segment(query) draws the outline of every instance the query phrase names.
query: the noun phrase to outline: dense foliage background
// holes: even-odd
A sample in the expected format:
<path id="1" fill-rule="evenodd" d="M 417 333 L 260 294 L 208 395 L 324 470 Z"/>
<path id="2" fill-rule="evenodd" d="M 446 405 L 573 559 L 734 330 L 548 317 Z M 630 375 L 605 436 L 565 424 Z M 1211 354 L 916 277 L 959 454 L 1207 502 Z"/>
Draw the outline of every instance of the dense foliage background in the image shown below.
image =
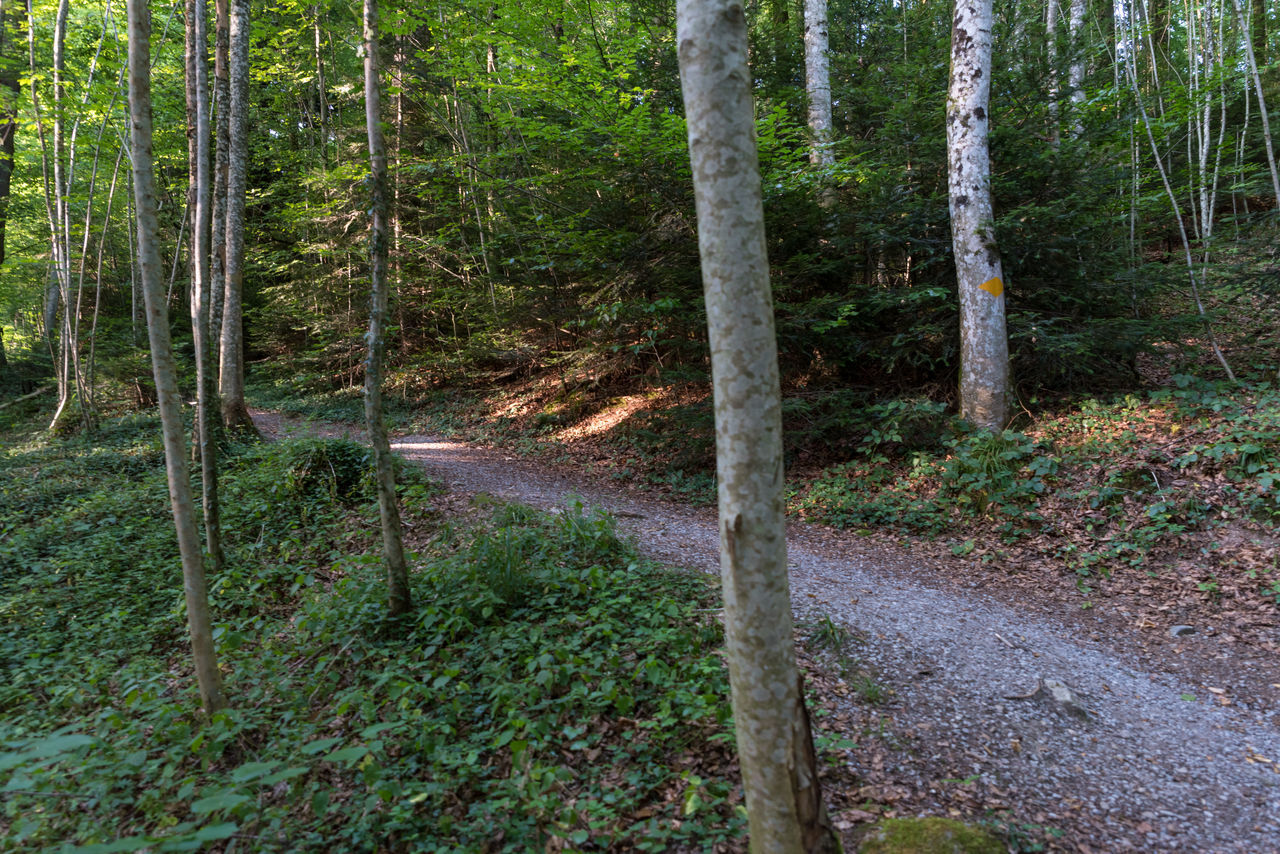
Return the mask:
<path id="1" fill-rule="evenodd" d="M 705 376 L 705 347 L 691 195 L 669 2 L 403 3 L 385 13 L 386 116 L 395 197 L 393 383 L 404 392 L 459 381 L 488 383 L 550 366 L 569 386 Z M 1042 8 L 1009 1 L 998 5 L 992 115 L 997 235 L 1006 265 L 1015 380 L 1025 399 L 1050 390 L 1132 386 L 1141 352 L 1202 344 L 1174 217 L 1136 106 L 1141 98 L 1191 240 L 1197 278 L 1220 335 L 1274 348 L 1273 208 L 1257 106 L 1229 3 L 1136 17 L 1128 4 L 1092 6 L 1084 35 L 1072 43 L 1061 22 L 1050 41 Z M 950 13 L 945 4 L 835 1 L 830 7 L 836 165 L 822 170 L 808 164 L 800 4 L 762 0 L 748 5 L 779 338 L 790 386 L 861 388 L 874 396 L 912 393 L 950 400 L 957 359 L 957 314 L 946 205 L 944 116 Z M 358 385 L 367 295 L 365 281 L 366 173 L 357 9 L 347 2 L 254 3 L 247 347 L 265 369 L 327 387 Z M 130 349 L 140 339 L 129 262 L 127 168 L 114 170 L 124 129 L 120 3 L 74 3 L 67 47 L 66 115 L 74 244 L 90 229 L 77 269 L 82 350 L 94 350 L 105 373 L 130 383 L 142 364 Z M 8 228 L 9 261 L 0 272 L 0 305 L 8 350 L 43 360 L 41 311 L 49 258 L 40 143 L 24 88 Z M 165 191 L 161 220 L 172 253 L 182 233 L 186 174 L 181 72 L 181 7 L 155 6 L 158 152 Z M 35 63 L 46 134 L 50 120 L 49 35 L 54 3 L 35 3 Z M 1083 101 L 1064 98 L 1064 74 L 1077 50 L 1088 63 Z M 10 19 L 10 65 L 26 65 L 22 41 L 24 20 Z M 1277 72 L 1260 57 L 1264 90 L 1280 103 Z M 178 255 L 171 298 L 185 300 L 185 261 Z M 1266 9 L 1250 24 L 1255 46 L 1267 46 Z M 1210 187 L 1212 223 L 1196 204 Z"/>

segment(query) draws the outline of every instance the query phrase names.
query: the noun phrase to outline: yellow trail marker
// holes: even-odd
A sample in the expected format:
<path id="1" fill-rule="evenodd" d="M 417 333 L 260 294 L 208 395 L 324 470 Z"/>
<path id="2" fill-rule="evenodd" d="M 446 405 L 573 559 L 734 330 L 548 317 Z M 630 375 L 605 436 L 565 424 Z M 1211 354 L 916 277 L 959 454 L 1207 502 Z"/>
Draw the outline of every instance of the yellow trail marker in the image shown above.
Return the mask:
<path id="1" fill-rule="evenodd" d="M 1002 280 L 997 277 L 993 277 L 979 286 L 980 289 L 988 292 L 994 297 L 998 297 L 1004 292 L 1004 286 Z"/>

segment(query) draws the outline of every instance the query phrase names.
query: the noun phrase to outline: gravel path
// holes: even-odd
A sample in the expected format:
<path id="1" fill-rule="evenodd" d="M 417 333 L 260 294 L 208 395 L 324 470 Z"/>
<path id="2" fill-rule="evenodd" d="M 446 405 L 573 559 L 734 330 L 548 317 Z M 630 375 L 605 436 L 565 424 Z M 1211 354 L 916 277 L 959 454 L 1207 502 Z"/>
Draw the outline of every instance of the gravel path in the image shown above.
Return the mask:
<path id="1" fill-rule="evenodd" d="M 857 770 L 907 789 L 913 810 L 946 814 L 958 785 L 980 779 L 988 798 L 1003 793 L 1019 820 L 1072 829 L 1070 846 L 1079 851 L 1280 852 L 1280 712 L 1269 698 L 1280 681 L 1280 668 L 1231 657 L 1230 647 L 1207 649 L 1209 638 L 1193 638 L 1169 651 L 1214 658 L 1233 671 L 1236 685 L 1257 684 L 1260 691 L 1216 690 L 1174 659 L 1155 669 L 1113 632 L 1088 631 L 1079 621 L 999 601 L 986 593 L 933 582 L 928 573 L 869 547 L 856 537 L 797 524 L 788 531 L 792 589 L 798 619 L 830 618 L 863 638 L 854 653 L 893 693 L 885 712 L 903 748 L 892 752 L 883 768 Z M 394 449 L 462 493 L 482 492 L 543 508 L 563 506 L 568 495 L 613 512 L 645 553 L 668 564 L 718 572 L 718 541 L 714 514 L 610 483 L 576 469 L 526 461 L 503 453 L 417 434 L 395 440 Z M 269 433 L 291 430 L 279 417 L 261 414 L 258 422 Z M 1072 692 L 1063 705 L 1048 690 L 1056 679 Z"/>

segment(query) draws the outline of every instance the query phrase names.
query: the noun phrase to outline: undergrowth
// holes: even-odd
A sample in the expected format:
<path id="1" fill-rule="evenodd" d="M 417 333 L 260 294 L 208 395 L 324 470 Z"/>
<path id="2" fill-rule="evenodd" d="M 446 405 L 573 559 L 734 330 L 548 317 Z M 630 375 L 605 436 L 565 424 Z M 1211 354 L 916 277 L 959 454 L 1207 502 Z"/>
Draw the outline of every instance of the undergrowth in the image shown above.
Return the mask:
<path id="1" fill-rule="evenodd" d="M 167 506 L 158 423 L 150 417 L 106 421 L 91 445 L 78 439 L 15 443 L 0 458 L 0 723 L 0 849 L 67 851 L 313 850 L 522 851 L 534 849 L 701 850 L 733 845 L 745 830 L 735 781 L 720 627 L 703 613 L 714 597 L 705 580 L 643 563 L 604 518 L 573 507 L 552 516 L 502 504 L 472 530 L 441 524 L 414 560 L 412 617 L 388 623 L 367 454 L 349 441 L 305 440 L 232 448 L 222 481 L 229 568 L 211 580 L 217 643 L 232 708 L 202 722 L 188 662 L 177 555 Z M 408 518 L 427 528 L 434 485 L 406 474 L 403 497 Z"/>
<path id="2" fill-rule="evenodd" d="M 957 556 L 980 550 L 985 560 L 999 559 L 993 544 L 1018 545 L 1051 556 L 1074 576 L 1082 592 L 1122 567 L 1154 574 L 1194 572 L 1197 589 L 1210 597 L 1222 593 L 1222 575 L 1234 576 L 1244 598 L 1280 604 L 1280 573 L 1273 548 L 1280 511 L 1280 394 L 1269 382 L 1242 388 L 1211 385 L 1180 375 L 1173 388 L 1108 400 L 1087 399 L 1060 416 L 1045 416 L 1025 432 L 979 433 L 953 422 L 937 450 L 917 450 L 892 431 L 866 434 L 857 459 L 830 467 L 792 492 L 791 507 L 806 518 L 846 528 L 886 527 L 913 534 L 953 539 Z M 1245 540 L 1224 548 L 1225 528 L 1233 527 Z"/>

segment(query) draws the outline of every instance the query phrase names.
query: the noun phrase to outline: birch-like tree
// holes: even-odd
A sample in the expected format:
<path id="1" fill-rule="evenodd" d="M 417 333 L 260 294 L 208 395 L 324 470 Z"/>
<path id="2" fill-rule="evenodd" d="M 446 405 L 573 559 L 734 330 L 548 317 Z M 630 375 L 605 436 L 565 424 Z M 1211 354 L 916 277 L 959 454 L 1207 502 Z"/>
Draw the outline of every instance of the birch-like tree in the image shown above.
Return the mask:
<path id="1" fill-rule="evenodd" d="M 804 29 L 806 85 L 808 104 L 808 120 L 811 136 L 810 162 L 815 166 L 825 168 L 834 165 L 834 156 L 831 150 L 832 134 L 832 100 L 830 78 L 828 20 L 828 0 L 804 0 Z"/>
<path id="2" fill-rule="evenodd" d="M 1068 96 L 1070 104 L 1070 136 L 1079 139 L 1083 132 L 1083 125 L 1081 113 L 1085 100 L 1084 83 L 1086 67 L 1084 45 L 1085 40 L 1084 23 L 1086 0 L 1070 0 L 1068 19 L 1068 43 L 1070 52 L 1068 66 Z"/>
<path id="3" fill-rule="evenodd" d="M 249 0 L 232 0 L 229 27 L 229 63 L 228 167 L 227 178 L 224 269 L 225 273 L 221 338 L 219 387 L 224 425 L 229 431 L 257 434 L 245 400 L 243 346 L 243 312 L 245 201 L 247 185 L 250 10 Z"/>
<path id="4" fill-rule="evenodd" d="M 381 390 L 382 365 L 389 300 L 388 267 L 389 216 L 387 157 L 381 123 L 381 90 L 379 76 L 378 0 L 364 0 L 363 23 L 366 119 L 371 171 L 370 179 L 371 199 L 370 259 L 371 305 L 364 387 L 367 429 L 374 452 L 384 556 L 387 570 L 389 613 L 396 616 L 409 612 L 411 604 L 392 456 L 383 414 Z"/>
<path id="5" fill-rule="evenodd" d="M 1235 15 L 1240 29 L 1243 35 L 1243 41 L 1248 68 L 1254 86 L 1261 123 L 1267 162 L 1278 209 L 1280 209 L 1280 173 L 1277 169 L 1277 162 L 1272 139 L 1264 86 L 1255 47 L 1255 40 L 1251 38 L 1239 0 L 1232 0 Z M 1255 21 L 1255 28 L 1262 27 L 1265 34 L 1265 13 L 1261 21 Z M 1255 15 L 1259 12 L 1255 6 Z"/>
<path id="6" fill-rule="evenodd" d="M 949 172 L 949 201 L 953 248 L 959 292 L 961 333 L 960 404 L 962 417 L 981 428 L 1002 430 L 1007 420 L 1009 364 L 1005 317 L 1005 285 L 993 228 L 988 139 L 992 40 L 992 0 L 956 0 L 952 35 L 950 81 L 946 118 Z"/>
<path id="7" fill-rule="evenodd" d="M 202 552 L 185 455 L 181 405 L 171 339 L 162 263 L 159 250 L 156 189 L 154 171 L 151 95 L 150 13 L 148 0 L 128 0 L 129 97 L 131 121 L 131 154 L 137 224 L 137 262 L 143 286 L 154 376 L 159 404 L 171 504 L 181 556 L 183 583 L 195 670 L 204 711 L 210 714 L 226 706 L 213 639 Z"/>
<path id="8" fill-rule="evenodd" d="M 677 44 L 694 184 L 703 282 L 709 329 L 716 424 L 721 564 L 727 649 L 737 741 L 746 797 L 752 851 L 774 854 L 838 850 L 823 804 L 808 719 L 795 660 L 784 523 L 780 385 L 753 114 L 745 13 L 740 0 L 679 0 L 677 18 Z"/>

